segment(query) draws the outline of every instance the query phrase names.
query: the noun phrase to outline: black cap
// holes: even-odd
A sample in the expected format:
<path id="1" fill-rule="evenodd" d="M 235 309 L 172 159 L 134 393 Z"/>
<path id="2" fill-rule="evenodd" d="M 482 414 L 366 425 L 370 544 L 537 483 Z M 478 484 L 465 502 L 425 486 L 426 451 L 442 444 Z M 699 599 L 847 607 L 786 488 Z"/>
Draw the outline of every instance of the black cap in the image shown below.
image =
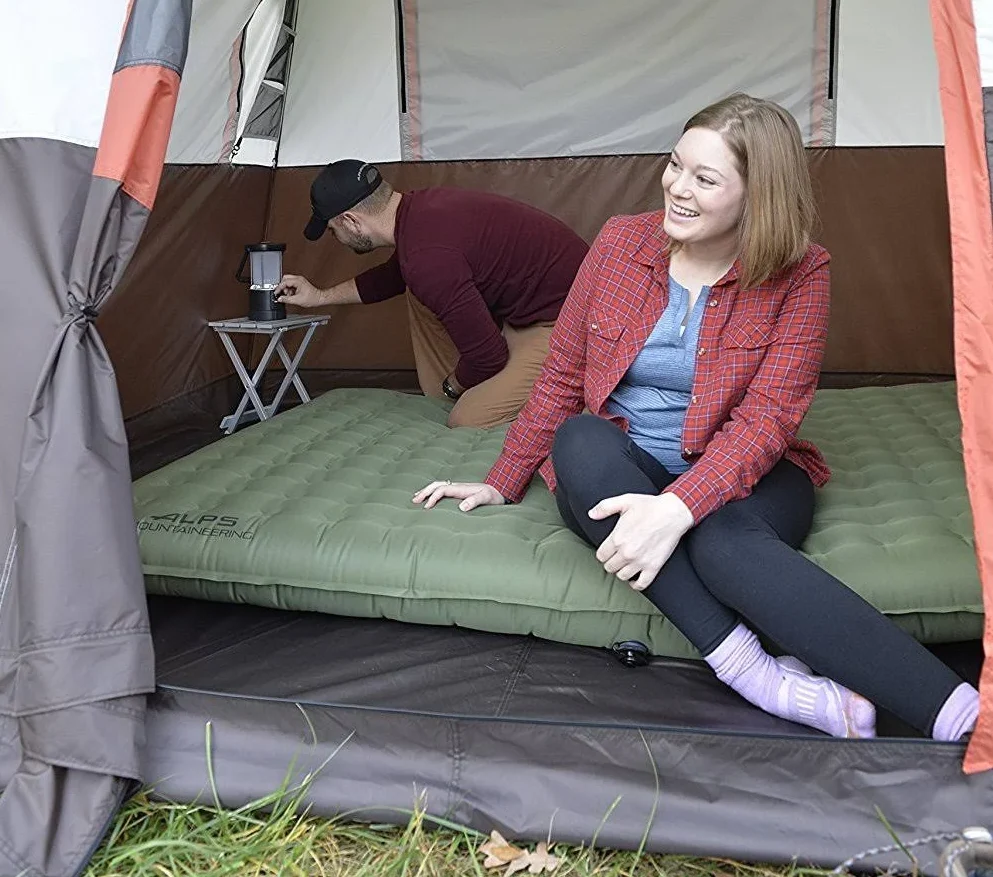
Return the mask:
<path id="1" fill-rule="evenodd" d="M 345 159 L 327 165 L 314 180 L 311 186 L 312 217 L 304 229 L 304 236 L 311 241 L 318 240 L 324 233 L 330 220 L 353 207 L 377 189 L 382 181 L 380 173 L 374 165 L 352 159 Z"/>

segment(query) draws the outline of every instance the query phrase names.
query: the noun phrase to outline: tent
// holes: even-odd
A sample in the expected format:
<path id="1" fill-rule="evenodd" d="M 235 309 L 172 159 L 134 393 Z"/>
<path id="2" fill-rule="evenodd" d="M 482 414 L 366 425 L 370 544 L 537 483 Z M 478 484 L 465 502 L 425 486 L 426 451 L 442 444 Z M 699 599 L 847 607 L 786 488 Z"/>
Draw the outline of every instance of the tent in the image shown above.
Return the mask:
<path id="1" fill-rule="evenodd" d="M 835 741 L 774 728 L 686 661 L 663 661 L 638 677 L 595 651 L 498 635 L 145 596 L 130 481 L 219 437 L 217 423 L 241 392 L 207 321 L 244 313 L 245 288 L 233 278 L 244 243 L 286 240 L 286 267 L 331 283 L 368 264 L 331 246 L 307 247 L 299 234 L 315 167 L 348 155 L 376 162 L 399 188 L 442 183 L 500 191 L 557 213 L 589 240 L 609 215 L 655 208 L 662 157 L 688 113 L 734 89 L 782 101 L 801 122 L 819 195 L 823 241 L 833 253 L 833 317 L 824 385 L 956 379 L 977 562 L 988 613 L 993 595 L 993 442 L 988 413 L 993 362 L 993 258 L 986 91 L 993 82 L 993 14 L 988 3 L 963 0 L 628 2 L 612 9 L 594 1 L 476 4 L 443 0 L 110 0 L 3 9 L 14 76 L 0 84 L 0 195 L 8 317 L 0 325 L 4 427 L 0 437 L 0 656 L 0 786 L 0 874 L 77 874 L 136 780 L 169 798 L 195 801 L 208 789 L 208 762 L 222 803 L 233 807 L 277 789 L 288 771 L 323 767 L 308 792 L 316 811 L 402 821 L 419 794 L 429 812 L 512 836 L 554 838 L 682 852 L 828 864 L 889 841 L 878 807 L 903 837 L 932 836 L 919 849 L 924 872 L 933 873 L 942 842 L 966 824 L 993 823 L 991 663 L 982 664 L 983 712 L 968 749 L 895 734 L 876 741 Z M 308 386 L 413 387 L 412 363 L 401 304 L 337 313 L 306 360 Z M 977 674 L 993 628 L 947 653 Z M 861 864 L 888 866 L 901 855 L 884 849 Z"/>

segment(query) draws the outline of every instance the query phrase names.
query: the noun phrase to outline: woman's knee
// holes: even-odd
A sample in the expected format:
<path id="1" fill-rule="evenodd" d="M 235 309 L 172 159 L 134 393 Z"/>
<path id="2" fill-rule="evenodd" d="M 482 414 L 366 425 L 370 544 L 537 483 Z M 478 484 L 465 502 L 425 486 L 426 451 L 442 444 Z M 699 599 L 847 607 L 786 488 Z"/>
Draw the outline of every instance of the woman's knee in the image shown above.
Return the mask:
<path id="1" fill-rule="evenodd" d="M 692 529 L 686 541 L 691 560 L 695 566 L 713 573 L 723 571 L 732 574 L 743 553 L 749 551 L 755 540 L 773 535 L 767 523 L 740 502 L 733 502 L 725 505 L 707 517 Z"/>
<path id="2" fill-rule="evenodd" d="M 612 430 L 620 432 L 611 422 L 591 414 L 580 414 L 567 419 L 555 432 L 551 456 L 557 479 L 588 471 L 598 449 L 602 448 L 605 441 L 609 440 L 609 432 Z"/>

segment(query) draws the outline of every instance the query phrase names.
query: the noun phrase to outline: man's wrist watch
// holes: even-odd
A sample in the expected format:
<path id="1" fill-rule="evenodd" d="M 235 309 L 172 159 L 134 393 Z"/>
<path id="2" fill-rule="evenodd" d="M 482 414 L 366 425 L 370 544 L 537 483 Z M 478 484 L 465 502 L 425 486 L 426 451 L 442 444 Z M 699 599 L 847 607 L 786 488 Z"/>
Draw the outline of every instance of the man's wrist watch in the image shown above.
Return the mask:
<path id="1" fill-rule="evenodd" d="M 454 401 L 458 400 L 461 395 L 452 385 L 447 375 L 442 382 L 442 388 L 445 395 L 450 399 Z"/>

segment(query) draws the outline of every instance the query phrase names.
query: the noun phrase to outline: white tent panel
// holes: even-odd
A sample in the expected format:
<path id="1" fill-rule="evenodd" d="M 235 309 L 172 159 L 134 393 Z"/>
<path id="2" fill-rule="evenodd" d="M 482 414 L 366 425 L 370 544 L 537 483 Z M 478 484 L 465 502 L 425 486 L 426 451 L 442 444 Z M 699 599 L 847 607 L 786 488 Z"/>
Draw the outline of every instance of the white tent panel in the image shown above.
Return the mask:
<path id="1" fill-rule="evenodd" d="M 232 159 L 232 163 L 236 165 L 257 165 L 272 167 L 275 159 L 276 141 L 271 139 L 246 137 L 241 142 L 239 149 Z"/>
<path id="2" fill-rule="evenodd" d="M 246 29 L 243 57 L 244 69 L 241 104 L 237 126 L 237 137 L 241 136 L 248 122 L 263 80 L 274 53 L 279 36 L 285 7 L 285 0 L 262 0 Z"/>
<path id="3" fill-rule="evenodd" d="M 51 0 L 45 3 L 25 3 L 14 0 L 0 0 L 0 17 L 4 22 L 3 41 L 7 74 L 0 77 L 0 138 L 33 137 L 52 139 L 95 147 L 99 142 L 112 77 L 117 58 L 129 0 Z"/>
<path id="4" fill-rule="evenodd" d="M 827 45 L 827 28 L 818 26 L 827 4 L 805 0 L 765 0 L 743 4 L 735 0 L 668 0 L 628 0 L 610 5 L 599 0 L 507 0 L 497 4 L 466 3 L 462 0 L 419 0 L 416 29 L 420 143 L 415 149 L 425 159 L 449 160 L 663 152 L 673 147 L 687 118 L 704 106 L 738 90 L 778 101 L 796 116 L 807 142 L 818 141 L 818 122 L 826 95 L 826 81 L 818 73 Z"/>
<path id="5" fill-rule="evenodd" d="M 981 68 L 981 83 L 984 88 L 993 87 L 993 2 L 973 2 L 974 23 L 976 30 L 978 55 Z"/>
<path id="6" fill-rule="evenodd" d="M 933 41 L 928 0 L 844 0 L 839 7 L 837 79 L 836 146 L 943 145 L 943 130 L 939 96 L 937 64 Z"/>
<path id="7" fill-rule="evenodd" d="M 281 166 L 317 165 L 348 157 L 379 162 L 400 160 L 399 89 L 395 9 L 393 0 L 301 0 L 283 125 L 279 161 Z"/>
<path id="8" fill-rule="evenodd" d="M 237 118 L 237 94 L 241 79 L 240 51 L 243 31 L 259 4 L 259 0 L 194 0 L 192 25 L 187 62 L 181 83 L 178 102 L 166 158 L 166 162 L 180 164 L 215 163 L 227 160 L 233 143 Z"/>

